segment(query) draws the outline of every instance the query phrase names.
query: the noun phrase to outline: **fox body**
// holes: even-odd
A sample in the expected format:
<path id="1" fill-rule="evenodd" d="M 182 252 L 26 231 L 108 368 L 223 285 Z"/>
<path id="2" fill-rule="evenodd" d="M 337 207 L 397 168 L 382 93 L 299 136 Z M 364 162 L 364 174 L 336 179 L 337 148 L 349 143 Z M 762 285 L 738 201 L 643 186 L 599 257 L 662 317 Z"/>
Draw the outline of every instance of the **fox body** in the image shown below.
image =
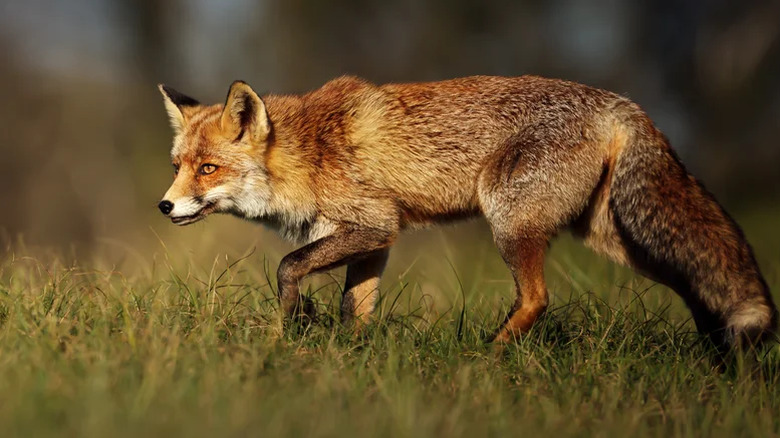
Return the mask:
<path id="1" fill-rule="evenodd" d="M 290 315 L 313 316 L 313 305 L 298 294 L 298 283 L 308 274 L 348 265 L 342 315 L 345 320 L 369 321 L 389 249 L 402 230 L 479 215 L 486 217 L 498 249 L 516 281 L 517 299 L 494 339 L 505 342 L 528 330 L 549 303 L 543 275 L 544 257 L 550 238 L 568 226 L 591 248 L 674 289 L 691 309 L 698 329 L 720 345 L 739 345 L 767 337 L 776 328 L 777 312 L 750 248 L 738 226 L 682 165 L 663 136 L 636 103 L 616 94 L 575 83 L 530 76 L 513 78 L 477 76 L 440 82 L 378 85 L 353 77 L 340 77 L 307 94 L 258 96 L 245 82 L 232 83 L 225 104 L 204 105 L 165 86 L 159 86 L 175 132 L 172 157 L 177 176 L 159 206 L 176 224 L 189 224 L 217 211 L 267 223 L 303 246 L 282 259 L 278 271 L 278 288 L 283 309 Z"/>

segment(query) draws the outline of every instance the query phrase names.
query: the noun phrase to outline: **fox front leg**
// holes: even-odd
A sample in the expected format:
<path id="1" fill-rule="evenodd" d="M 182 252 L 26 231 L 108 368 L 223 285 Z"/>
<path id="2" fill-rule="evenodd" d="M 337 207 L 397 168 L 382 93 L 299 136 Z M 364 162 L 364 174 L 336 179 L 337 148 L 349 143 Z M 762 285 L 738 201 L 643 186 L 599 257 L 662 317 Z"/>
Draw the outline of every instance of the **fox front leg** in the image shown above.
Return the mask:
<path id="1" fill-rule="evenodd" d="M 312 301 L 302 299 L 299 293 L 299 283 L 303 278 L 312 273 L 325 271 L 363 259 L 377 252 L 390 247 L 398 232 L 372 228 L 356 227 L 351 225 L 339 229 L 334 233 L 308 244 L 284 257 L 279 266 L 277 274 L 279 296 L 282 308 L 287 316 L 294 317 L 314 318 L 315 310 Z"/>
<path id="2" fill-rule="evenodd" d="M 380 279 L 389 255 L 389 249 L 383 249 L 373 252 L 362 259 L 351 263 L 347 266 L 346 279 L 341 306 L 341 314 L 342 322 L 346 324 L 354 323 L 354 328 L 359 329 L 370 322 L 378 297 Z"/>

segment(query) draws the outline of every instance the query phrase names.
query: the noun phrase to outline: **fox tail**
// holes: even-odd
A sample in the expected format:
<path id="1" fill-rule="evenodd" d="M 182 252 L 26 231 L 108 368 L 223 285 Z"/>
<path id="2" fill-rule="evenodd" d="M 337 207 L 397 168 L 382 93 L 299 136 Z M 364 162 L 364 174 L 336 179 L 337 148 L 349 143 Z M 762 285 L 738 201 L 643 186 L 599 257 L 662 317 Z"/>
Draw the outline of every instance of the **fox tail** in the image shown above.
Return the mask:
<path id="1" fill-rule="evenodd" d="M 618 233 L 626 249 L 631 264 L 651 278 L 674 289 L 691 309 L 698 330 L 707 335 L 718 345 L 737 347 L 754 344 L 772 336 L 777 328 L 778 313 L 750 246 L 739 227 L 702 185 L 689 174 L 664 137 L 641 110 L 634 108 L 626 112 L 623 122 L 627 133 L 624 147 L 616 154 L 610 187 L 609 207 Z"/>

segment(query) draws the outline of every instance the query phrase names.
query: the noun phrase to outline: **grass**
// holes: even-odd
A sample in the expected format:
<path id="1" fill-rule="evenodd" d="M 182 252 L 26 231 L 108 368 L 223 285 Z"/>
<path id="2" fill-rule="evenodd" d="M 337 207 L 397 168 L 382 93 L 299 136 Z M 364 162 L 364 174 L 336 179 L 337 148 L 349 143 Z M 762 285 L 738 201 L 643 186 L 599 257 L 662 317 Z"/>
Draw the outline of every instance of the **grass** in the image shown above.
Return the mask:
<path id="1" fill-rule="evenodd" d="M 713 368 L 708 347 L 698 338 L 680 301 L 667 290 L 593 256 L 565 237 L 553 246 L 547 267 L 553 307 L 525 338 L 499 353 L 483 340 L 499 324 L 512 294 L 508 275 L 479 223 L 441 232 L 423 234 L 401 244 L 385 277 L 379 322 L 358 339 L 337 323 L 340 276 L 321 276 L 308 283 L 308 291 L 319 303 L 320 316 L 315 325 L 283 330 L 274 297 L 273 272 L 281 252 L 251 251 L 252 243 L 243 254 L 221 255 L 211 264 L 168 241 L 160 254 L 130 267 L 129 261 L 107 267 L 106 256 L 83 259 L 15 248 L 0 266 L 0 427 L 3 436 L 367 436 L 465 436 L 554 434 L 558 436 L 776 436 L 780 434 L 780 348 L 774 347 L 755 361 L 737 362 L 721 373 Z M 772 252 L 777 243 L 762 215 L 742 216 L 774 292 L 780 290 L 780 260 Z"/>

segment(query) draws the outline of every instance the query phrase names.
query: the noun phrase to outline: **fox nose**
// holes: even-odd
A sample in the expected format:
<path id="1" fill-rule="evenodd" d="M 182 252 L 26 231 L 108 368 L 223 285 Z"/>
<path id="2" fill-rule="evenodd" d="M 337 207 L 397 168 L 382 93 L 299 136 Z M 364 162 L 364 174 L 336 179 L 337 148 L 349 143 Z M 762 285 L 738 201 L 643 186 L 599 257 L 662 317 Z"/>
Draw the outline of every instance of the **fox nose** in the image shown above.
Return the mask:
<path id="1" fill-rule="evenodd" d="M 168 215 L 173 209 L 174 205 L 172 202 L 166 200 L 162 200 L 158 205 L 158 207 L 160 210 L 164 215 Z"/>

